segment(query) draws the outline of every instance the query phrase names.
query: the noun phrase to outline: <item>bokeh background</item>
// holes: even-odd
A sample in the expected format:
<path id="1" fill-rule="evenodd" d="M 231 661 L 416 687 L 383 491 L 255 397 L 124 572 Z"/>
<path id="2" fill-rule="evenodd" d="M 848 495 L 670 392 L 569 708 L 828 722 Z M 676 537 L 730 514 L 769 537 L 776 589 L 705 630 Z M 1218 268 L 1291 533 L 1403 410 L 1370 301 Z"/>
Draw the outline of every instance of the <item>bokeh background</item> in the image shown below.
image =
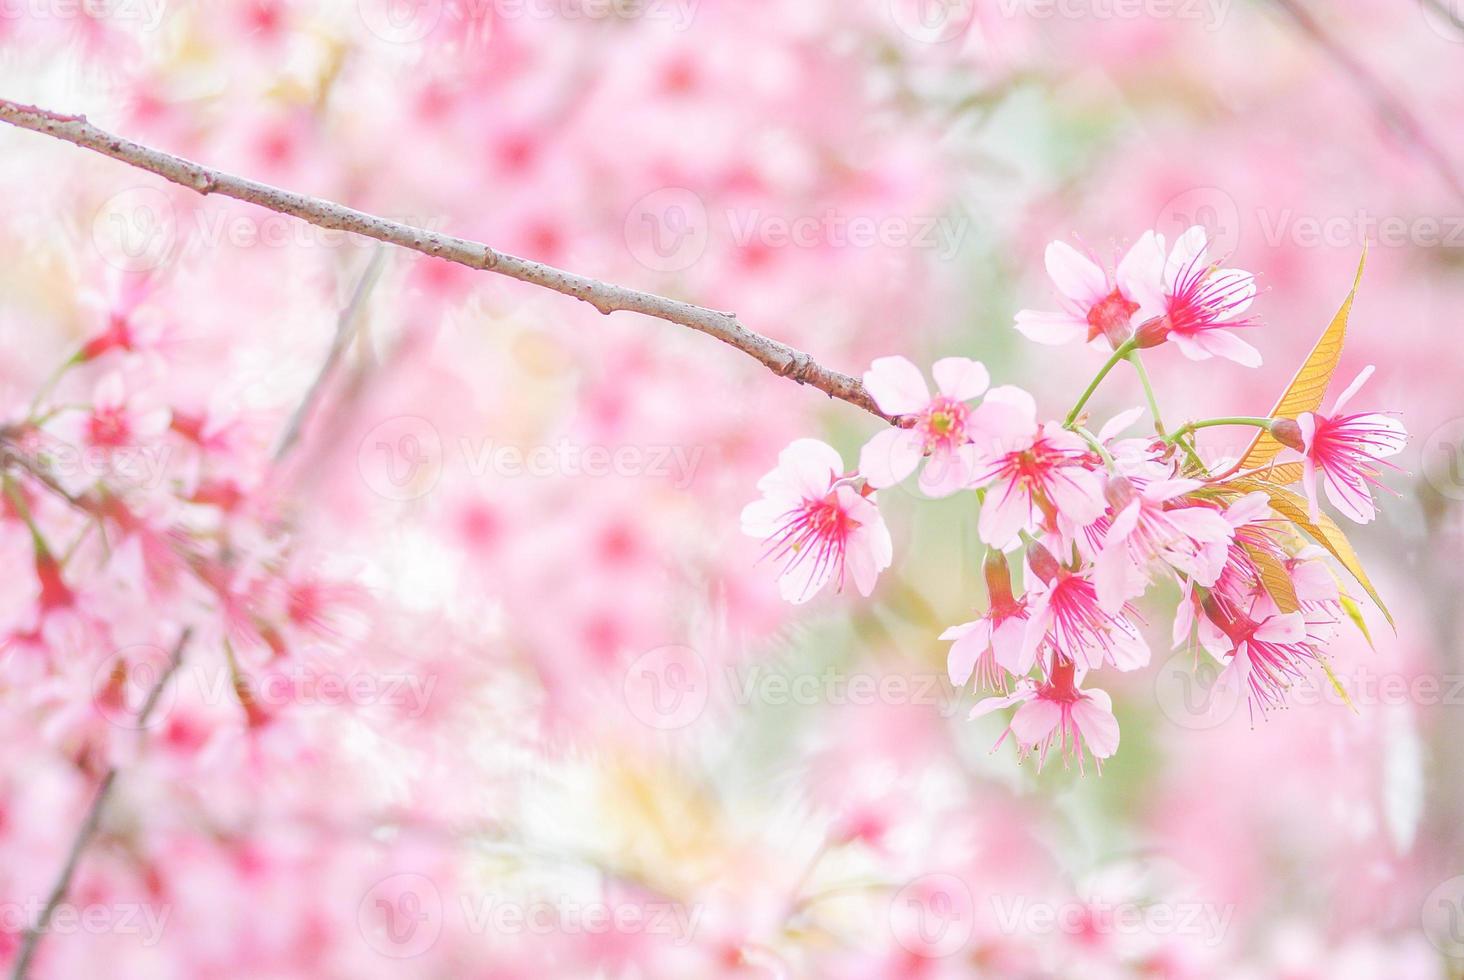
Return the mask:
<path id="1" fill-rule="evenodd" d="M 1075 234 L 1106 259 L 1151 227 L 1170 237 L 1197 222 L 1262 283 L 1259 371 L 1159 351 L 1150 364 L 1168 418 L 1265 413 L 1345 294 L 1365 245 L 1371 247 L 1339 378 L 1376 363 L 1368 404 L 1401 413 L 1413 436 L 1379 520 L 1353 538 L 1399 627 L 1366 606 L 1372 642 L 1349 632 L 1332 649 L 1354 711 L 1321 679 L 1267 719 L 1202 712 L 1207 674 L 1167 645 L 1169 596 L 1148 610 L 1155 663 L 1112 687 L 1124 742 L 1100 777 L 1018 763 L 996 717 L 967 722 L 972 693 L 951 690 L 939 633 L 983 606 L 973 501 L 884 492 L 896 561 L 867 602 L 851 592 L 790 608 L 737 517 L 788 440 L 816 434 L 853 458 L 877 423 L 699 334 L 308 226 L 234 201 L 209 199 L 36 133 L 0 131 L 0 410 L 9 424 L 79 345 L 121 316 L 157 342 L 66 373 L 55 400 L 83 404 L 109 372 L 174 414 L 154 475 L 127 491 L 140 512 L 240 555 L 263 591 L 292 601 L 285 636 L 242 635 L 219 595 L 156 586 L 58 502 L 34 499 L 35 518 L 79 545 L 65 572 L 96 610 L 92 632 L 70 647 L 25 637 L 38 602 L 30 534 L 12 504 L 0 520 L 0 730 L 0 963 L 12 965 L 109 765 L 118 784 L 34 965 L 35 976 L 1093 977 L 1442 978 L 1464 971 L 1460 615 L 1463 486 L 1464 28 L 1453 0 L 738 0 L 341 0 L 332 3 L 14 0 L 0 5 L 0 97 L 86 115 L 104 128 L 226 170 L 718 309 L 854 375 L 877 356 L 970 356 L 1064 412 L 1103 355 L 1028 345 L 1010 326 L 1017 309 L 1050 305 L 1042 247 Z M 145 727 L 98 697 L 120 655 L 156 668 L 183 626 L 195 629 L 182 667 Z M 1120 373 L 1095 401 L 1099 418 L 1140 402 L 1135 381 Z M 312 406 L 298 444 L 278 463 L 272 452 L 301 402 Z M 350 306 L 338 369 L 307 399 Z M 207 420 L 215 439 L 190 439 L 179 420 Z"/>

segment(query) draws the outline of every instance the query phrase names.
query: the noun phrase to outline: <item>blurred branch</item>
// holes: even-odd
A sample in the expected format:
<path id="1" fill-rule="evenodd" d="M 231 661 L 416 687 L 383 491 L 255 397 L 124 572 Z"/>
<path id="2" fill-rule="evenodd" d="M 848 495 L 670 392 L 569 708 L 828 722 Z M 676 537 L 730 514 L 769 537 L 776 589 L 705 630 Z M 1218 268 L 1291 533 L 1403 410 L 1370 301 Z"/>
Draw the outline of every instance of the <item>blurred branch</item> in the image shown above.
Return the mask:
<path id="1" fill-rule="evenodd" d="M 113 765 L 103 776 L 89 809 L 73 841 L 60 874 L 35 924 L 25 931 L 19 954 L 11 974 L 12 980 L 23 980 L 28 974 L 32 960 L 56 910 L 67 895 L 81 857 L 98 830 L 101 818 L 115 785 L 118 769 Z M 191 636 L 191 629 L 185 629 L 175 644 L 168 663 L 156 683 L 149 691 L 139 712 L 137 722 L 139 730 L 145 728 L 163 691 L 180 665 L 185 648 Z"/>
<path id="2" fill-rule="evenodd" d="M 1298 0 L 1274 0 L 1296 23 L 1299 29 L 1331 58 L 1350 80 L 1373 104 L 1376 112 L 1386 125 L 1425 156 L 1438 175 L 1458 198 L 1464 201 L 1464 183 L 1454 169 L 1449 157 L 1403 100 L 1392 92 L 1364 63 L 1327 31 L 1310 11 Z"/>
<path id="3" fill-rule="evenodd" d="M 273 457 L 276 463 L 280 463 L 294 446 L 351 340 L 356 335 L 356 326 L 365 303 L 379 276 L 385 260 L 385 250 L 377 246 L 347 305 L 339 315 L 336 333 L 326 358 L 303 398 L 293 414 L 278 444 Z"/>
<path id="4" fill-rule="evenodd" d="M 813 387 L 889 421 L 856 378 L 825 368 L 805 352 L 745 328 L 735 315 L 601 281 L 496 250 L 484 244 L 406 225 L 330 202 L 225 173 L 105 132 L 78 115 L 66 115 L 0 98 L 0 120 L 86 148 L 157 175 L 203 195 L 219 194 L 302 219 L 319 227 L 350 232 L 476 269 L 493 272 L 555 291 L 588 303 L 604 315 L 619 311 L 636 312 L 703 332 L 753 357 L 776 374 Z"/>

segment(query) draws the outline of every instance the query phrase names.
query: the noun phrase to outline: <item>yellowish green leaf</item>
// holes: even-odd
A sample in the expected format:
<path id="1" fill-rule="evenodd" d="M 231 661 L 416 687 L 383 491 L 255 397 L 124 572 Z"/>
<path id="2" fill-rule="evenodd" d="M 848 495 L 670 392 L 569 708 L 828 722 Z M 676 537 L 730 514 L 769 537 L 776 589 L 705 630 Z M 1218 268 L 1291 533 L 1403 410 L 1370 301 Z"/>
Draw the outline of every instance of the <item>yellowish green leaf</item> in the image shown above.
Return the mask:
<path id="1" fill-rule="evenodd" d="M 1342 607 L 1348 617 L 1363 635 L 1370 648 L 1376 649 L 1374 644 L 1360 606 L 1355 599 L 1347 595 L 1342 595 L 1340 599 Z"/>
<path id="2" fill-rule="evenodd" d="M 1325 659 L 1321 659 L 1323 668 L 1334 689 L 1347 707 L 1355 713 L 1359 713 L 1347 690 L 1333 670 L 1331 666 Z"/>
<path id="3" fill-rule="evenodd" d="M 1391 626 L 1396 630 L 1396 625 L 1390 613 L 1370 581 L 1345 533 L 1326 514 L 1319 514 L 1316 522 L 1311 521 L 1307 501 L 1295 492 L 1275 486 L 1265 486 L 1273 508 L 1300 528 L 1335 557 L 1372 598 Z"/>
<path id="4" fill-rule="evenodd" d="M 1291 578 L 1283 564 L 1272 553 L 1246 544 L 1241 545 L 1255 563 L 1260 574 L 1262 583 L 1282 613 L 1290 613 L 1298 611 L 1300 606 Z"/>
<path id="5" fill-rule="evenodd" d="M 1318 410 L 1341 356 L 1349 316 L 1365 265 L 1366 255 L 1365 249 L 1352 288 L 1336 314 L 1270 413 L 1271 418 L 1293 418 L 1302 413 Z M 1260 431 L 1242 461 L 1242 469 L 1253 469 L 1264 465 L 1275 457 L 1283 447 L 1269 432 Z"/>

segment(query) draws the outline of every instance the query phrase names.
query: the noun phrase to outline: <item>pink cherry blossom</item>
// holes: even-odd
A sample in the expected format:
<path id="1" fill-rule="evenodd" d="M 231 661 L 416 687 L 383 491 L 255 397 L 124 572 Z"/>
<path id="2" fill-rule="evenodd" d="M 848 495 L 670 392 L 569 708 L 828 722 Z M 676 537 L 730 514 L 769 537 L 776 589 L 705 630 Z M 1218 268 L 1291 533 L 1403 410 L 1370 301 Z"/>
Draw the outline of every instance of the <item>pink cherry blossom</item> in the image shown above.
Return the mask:
<path id="1" fill-rule="evenodd" d="M 1039 772 L 1051 750 L 1056 746 L 1066 763 L 1076 760 L 1079 770 L 1083 770 L 1085 748 L 1101 773 L 1101 761 L 1112 756 L 1117 750 L 1120 733 L 1110 697 L 1102 690 L 1085 690 L 1080 687 L 1082 673 L 1075 664 L 1058 659 L 1054 661 L 1048 677 L 1044 681 L 1022 680 L 1011 695 L 984 699 L 973 708 L 970 717 L 975 718 L 1015 704 L 1020 704 L 1010 724 L 995 744 L 999 747 L 1009 733 L 1017 741 L 1020 755 L 1036 754 Z"/>
<path id="2" fill-rule="evenodd" d="M 1016 314 L 1016 328 L 1031 340 L 1047 345 L 1064 345 L 1080 339 L 1092 342 L 1102 337 L 1115 349 L 1132 334 L 1131 320 L 1140 307 L 1144 276 L 1153 276 L 1153 269 L 1163 261 L 1162 240 L 1153 231 L 1146 231 L 1119 262 L 1112 279 L 1095 260 L 1062 241 L 1050 242 L 1045 253 L 1046 269 L 1060 295 L 1060 310 L 1053 312 L 1023 310 Z"/>
<path id="3" fill-rule="evenodd" d="M 1100 602 L 1091 569 L 1074 569 L 1063 566 L 1040 543 L 1029 546 L 1028 557 L 1033 579 L 1027 591 L 1030 618 L 1024 632 L 1020 663 L 1030 668 L 1040 648 L 1046 645 L 1055 651 L 1059 660 L 1078 664 L 1085 669 L 1094 669 L 1108 663 L 1126 672 L 1147 665 L 1151 656 L 1148 644 L 1130 619 L 1132 607 L 1125 605 L 1110 613 Z"/>
<path id="4" fill-rule="evenodd" d="M 1240 270 L 1215 268 L 1209 263 L 1207 232 L 1197 224 L 1181 235 L 1167 257 L 1136 280 L 1140 299 L 1138 343 L 1141 348 L 1152 347 L 1171 339 L 1185 356 L 1197 361 L 1220 355 L 1250 368 L 1262 364 L 1260 353 L 1232 331 L 1257 325 L 1257 321 L 1246 314 L 1257 292 L 1253 275 Z"/>
<path id="5" fill-rule="evenodd" d="M 1372 522 L 1377 513 L 1370 486 L 1381 486 L 1379 464 L 1402 451 L 1407 442 L 1407 432 L 1399 420 L 1383 413 L 1341 414 L 1346 405 L 1373 373 L 1374 367 L 1365 367 L 1339 397 L 1328 414 L 1303 413 L 1295 419 L 1299 432 L 1299 443 L 1293 438 L 1287 440 L 1284 428 L 1278 436 L 1295 445 L 1303 455 L 1303 483 L 1313 521 L 1319 512 L 1317 486 L 1319 470 L 1327 498 L 1343 515 L 1360 524 Z"/>
<path id="6" fill-rule="evenodd" d="M 1246 613 L 1223 611 L 1211 604 L 1206 604 L 1209 616 L 1224 638 L 1206 647 L 1226 664 L 1217 682 L 1217 692 L 1223 690 L 1247 691 L 1253 714 L 1258 709 L 1263 713 L 1284 703 L 1286 690 L 1307 676 L 1308 669 L 1318 663 L 1316 644 L 1319 638 L 1311 635 L 1305 614 L 1297 612 L 1287 614 L 1273 613 L 1257 619 Z"/>
<path id="7" fill-rule="evenodd" d="M 757 483 L 765 497 L 748 505 L 742 512 L 743 533 L 766 540 L 768 555 L 784 562 L 779 581 L 781 596 L 794 603 L 806 602 L 832 580 L 840 591 L 848 574 L 861 594 L 870 595 L 878 575 L 892 562 L 892 539 L 871 494 L 854 489 L 852 478 L 843 475 L 843 463 L 835 449 L 816 439 L 797 439 L 780 453 L 778 466 Z"/>
<path id="8" fill-rule="evenodd" d="M 1225 546 L 1235 532 L 1221 513 L 1211 506 L 1196 503 L 1182 504 L 1184 496 L 1203 485 L 1199 480 L 1178 479 L 1135 482 L 1121 476 L 1109 480 L 1106 495 L 1116 511 L 1095 564 L 1093 579 L 1101 605 L 1110 612 L 1117 611 L 1128 600 L 1143 594 L 1149 583 L 1148 567 L 1158 562 L 1184 573 L 1203 586 L 1211 586 L 1221 571 L 1213 556 Z"/>
<path id="9" fill-rule="evenodd" d="M 992 389 L 976 412 L 977 440 L 962 450 L 971 457 L 971 486 L 986 488 L 977 531 L 985 544 L 1005 550 L 1015 543 L 1022 532 L 1032 532 L 1063 517 L 1080 527 L 1092 523 L 1106 510 L 1101 479 L 1095 470 L 1098 460 L 1081 437 L 1053 422 L 1038 425 L 1035 404 L 1030 394 L 1012 386 Z"/>
<path id="10" fill-rule="evenodd" d="M 985 393 L 989 384 L 989 376 L 982 363 L 958 356 L 936 360 L 932 369 L 938 392 L 933 398 L 915 365 L 901 356 L 877 358 L 863 377 L 865 387 L 883 412 L 892 416 L 913 416 L 913 424 L 906 428 L 892 428 L 881 431 L 861 449 L 859 471 L 876 490 L 899 483 L 913 472 L 924 455 L 929 457 L 919 479 L 920 490 L 933 497 L 946 496 L 964 487 L 970 478 L 967 460 L 957 451 L 969 441 L 968 429 L 973 411 L 967 403 Z"/>

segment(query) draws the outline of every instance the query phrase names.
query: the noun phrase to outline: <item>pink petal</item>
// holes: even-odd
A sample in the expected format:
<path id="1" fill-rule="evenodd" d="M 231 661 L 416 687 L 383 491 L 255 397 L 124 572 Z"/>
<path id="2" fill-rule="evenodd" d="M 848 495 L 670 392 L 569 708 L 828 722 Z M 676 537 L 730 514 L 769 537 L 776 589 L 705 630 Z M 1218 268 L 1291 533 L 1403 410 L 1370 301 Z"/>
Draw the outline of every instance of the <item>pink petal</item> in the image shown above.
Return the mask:
<path id="1" fill-rule="evenodd" d="M 1181 274 L 1196 266 L 1201 266 L 1205 263 L 1207 250 L 1207 233 L 1203 226 L 1195 225 L 1186 230 L 1176 241 L 1167 260 L 1165 268 L 1165 281 L 1168 286 L 1174 286 Z"/>
<path id="2" fill-rule="evenodd" d="M 913 414 L 925 408 L 931 400 L 928 387 L 918 368 L 902 355 L 877 358 L 863 376 L 864 385 L 881 410 L 889 415 Z"/>
<path id="3" fill-rule="evenodd" d="M 1246 367 L 1259 367 L 1264 362 L 1258 350 L 1226 329 L 1208 329 L 1199 333 L 1194 339 L 1199 346 L 1210 354 L 1228 359 Z"/>
<path id="4" fill-rule="evenodd" d="M 1115 277 L 1120 290 L 1132 300 L 1139 303 L 1144 318 L 1161 314 L 1164 307 L 1163 292 L 1164 250 L 1162 237 L 1149 229 L 1130 248 L 1118 265 Z"/>
<path id="5" fill-rule="evenodd" d="M 1103 298 L 1109 291 L 1106 275 L 1097 264 L 1064 242 L 1054 241 L 1048 245 L 1045 254 L 1045 263 L 1048 273 L 1062 294 L 1084 306 L 1090 306 Z"/>
<path id="6" fill-rule="evenodd" d="M 1020 532 L 1029 528 L 1032 504 L 1030 495 L 1026 488 L 1003 479 L 996 482 L 989 488 L 978 520 L 978 535 L 984 543 L 1004 550 L 1015 542 Z"/>
<path id="7" fill-rule="evenodd" d="M 948 674 L 952 685 L 959 688 L 965 685 L 973 673 L 976 662 L 989 646 L 989 623 L 982 619 L 971 625 L 976 628 L 955 640 L 948 654 Z"/>
<path id="8" fill-rule="evenodd" d="M 859 461 L 859 471 L 877 490 L 893 486 L 906 478 L 914 471 L 923 455 L 923 438 L 913 430 L 890 427 L 876 434 L 861 450 Z"/>
<path id="9" fill-rule="evenodd" d="M 779 454 L 779 469 L 784 471 L 793 489 L 802 496 L 818 498 L 827 493 L 831 485 L 842 473 L 844 463 L 837 451 L 827 444 L 815 439 L 803 438 L 794 441 Z"/>
<path id="10" fill-rule="evenodd" d="M 1027 702 L 1018 709 L 1011 722 L 1011 730 L 1021 744 L 1025 746 L 1038 745 L 1045 741 L 1059 725 L 1061 720 L 1061 708 L 1052 701 L 1038 698 Z"/>
<path id="11" fill-rule="evenodd" d="M 1086 320 L 1064 312 L 1052 312 L 1023 310 L 1016 313 L 1015 328 L 1027 338 L 1037 343 L 1052 346 L 1066 345 L 1086 337 L 1089 328 Z"/>
<path id="12" fill-rule="evenodd" d="M 953 400 L 966 401 L 979 397 L 988 389 L 990 380 L 988 371 L 981 362 L 962 357 L 950 357 L 937 360 L 932 367 L 932 373 L 940 393 Z"/>
<path id="13" fill-rule="evenodd" d="M 921 490 L 930 497 L 937 498 L 947 496 L 967 487 L 970 483 L 972 470 L 967 455 L 937 450 L 931 457 L 922 471 L 918 482 Z"/>
<path id="14" fill-rule="evenodd" d="M 1344 407 L 1373 374 L 1376 366 L 1369 365 L 1363 368 L 1337 399 L 1330 414 L 1334 416 L 1340 413 Z"/>
<path id="15" fill-rule="evenodd" d="M 1077 701 L 1072 708 L 1072 715 L 1088 751 L 1096 758 L 1103 759 L 1111 757 L 1117 750 L 1120 738 L 1119 725 L 1111 709 L 1111 702 L 1105 692 L 1095 690 L 1086 692 L 1088 696 Z"/>

